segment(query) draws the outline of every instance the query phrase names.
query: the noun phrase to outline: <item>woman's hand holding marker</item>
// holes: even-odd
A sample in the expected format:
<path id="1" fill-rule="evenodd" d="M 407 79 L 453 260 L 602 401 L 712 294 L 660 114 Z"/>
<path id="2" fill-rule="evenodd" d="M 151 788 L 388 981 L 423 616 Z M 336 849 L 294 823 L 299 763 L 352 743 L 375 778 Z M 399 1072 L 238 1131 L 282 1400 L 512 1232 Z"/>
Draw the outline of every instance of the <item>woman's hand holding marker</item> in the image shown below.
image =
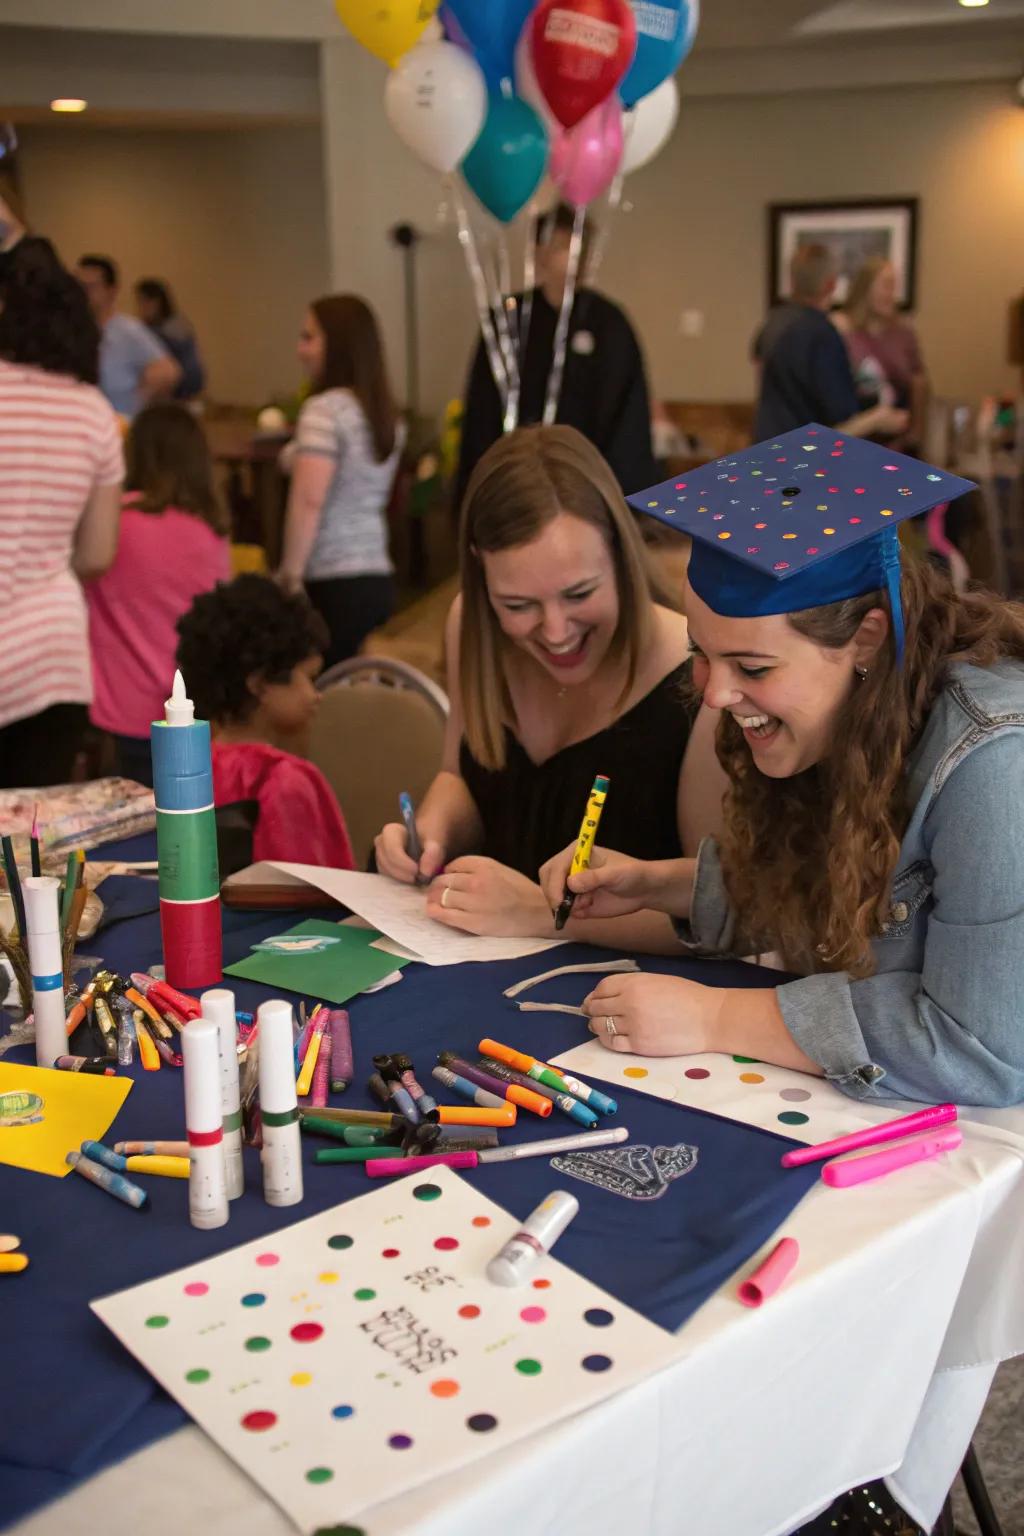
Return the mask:
<path id="1" fill-rule="evenodd" d="M 454 860 L 432 882 L 427 892 L 427 915 L 445 925 L 471 933 L 510 937 L 554 936 L 552 912 L 540 885 L 514 870 L 489 858 L 471 855 Z"/>
<path id="2" fill-rule="evenodd" d="M 424 842 L 421 856 L 418 863 L 409 855 L 407 828 L 403 822 L 393 822 L 385 825 L 375 839 L 375 851 L 377 868 L 380 873 L 406 884 L 427 883 L 445 866 L 445 850 L 439 842 L 428 838 Z"/>
<path id="3" fill-rule="evenodd" d="M 688 917 L 696 861 L 691 859 L 642 861 L 606 848 L 594 847 L 588 868 L 572 874 L 571 867 L 577 844 L 571 844 L 541 867 L 540 882 L 547 901 L 555 909 L 561 901 L 566 888 L 575 893 L 573 916 L 579 918 L 612 918 L 643 910 L 660 910 L 679 917 Z"/>

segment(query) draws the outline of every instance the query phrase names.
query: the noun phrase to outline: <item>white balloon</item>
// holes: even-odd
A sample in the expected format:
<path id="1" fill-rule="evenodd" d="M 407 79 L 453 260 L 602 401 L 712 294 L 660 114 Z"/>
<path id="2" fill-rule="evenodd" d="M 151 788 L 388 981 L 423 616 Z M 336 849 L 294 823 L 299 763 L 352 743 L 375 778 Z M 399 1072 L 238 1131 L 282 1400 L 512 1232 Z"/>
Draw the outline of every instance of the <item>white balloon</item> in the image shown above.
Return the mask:
<path id="1" fill-rule="evenodd" d="M 674 77 L 670 77 L 640 101 L 625 115 L 625 147 L 620 171 L 624 176 L 647 164 L 659 153 L 673 132 L 678 116 L 680 103 L 678 86 Z"/>
<path id="2" fill-rule="evenodd" d="M 453 43 L 446 41 L 421 42 L 404 56 L 388 75 L 385 92 L 385 108 L 389 123 L 408 148 L 435 171 L 448 174 L 458 166 L 482 131 L 487 112 L 487 89 L 483 73 L 474 60 Z"/>

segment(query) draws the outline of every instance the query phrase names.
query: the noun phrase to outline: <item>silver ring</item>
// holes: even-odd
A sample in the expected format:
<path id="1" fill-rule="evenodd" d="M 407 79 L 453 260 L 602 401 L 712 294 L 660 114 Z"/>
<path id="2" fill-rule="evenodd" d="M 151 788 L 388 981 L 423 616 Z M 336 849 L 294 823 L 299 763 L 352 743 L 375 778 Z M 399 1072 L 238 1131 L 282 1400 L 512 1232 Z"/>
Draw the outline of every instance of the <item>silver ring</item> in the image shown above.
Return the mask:
<path id="1" fill-rule="evenodd" d="M 451 886 L 444 886 L 440 905 L 446 908 Z"/>
<path id="2" fill-rule="evenodd" d="M 618 1034 L 617 1028 L 613 1016 L 606 1016 L 605 1021 L 605 1027 L 606 1033 L 610 1036 L 614 1036 Z"/>

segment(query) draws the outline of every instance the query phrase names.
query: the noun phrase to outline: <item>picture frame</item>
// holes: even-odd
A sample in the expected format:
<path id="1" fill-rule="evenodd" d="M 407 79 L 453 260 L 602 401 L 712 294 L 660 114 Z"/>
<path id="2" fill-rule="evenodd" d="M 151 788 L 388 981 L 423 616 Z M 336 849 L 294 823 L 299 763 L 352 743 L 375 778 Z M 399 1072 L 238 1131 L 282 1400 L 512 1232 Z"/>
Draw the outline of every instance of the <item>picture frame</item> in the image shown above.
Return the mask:
<path id="1" fill-rule="evenodd" d="M 898 308 L 912 311 L 916 302 L 919 201 L 916 197 L 900 197 L 789 204 L 771 204 L 768 209 L 768 292 L 769 306 L 784 301 L 788 296 L 788 275 L 791 258 L 801 244 L 825 244 L 835 251 L 839 273 L 835 299 L 836 306 L 844 302 L 854 275 L 864 261 L 879 254 L 892 262 L 897 276 Z"/>

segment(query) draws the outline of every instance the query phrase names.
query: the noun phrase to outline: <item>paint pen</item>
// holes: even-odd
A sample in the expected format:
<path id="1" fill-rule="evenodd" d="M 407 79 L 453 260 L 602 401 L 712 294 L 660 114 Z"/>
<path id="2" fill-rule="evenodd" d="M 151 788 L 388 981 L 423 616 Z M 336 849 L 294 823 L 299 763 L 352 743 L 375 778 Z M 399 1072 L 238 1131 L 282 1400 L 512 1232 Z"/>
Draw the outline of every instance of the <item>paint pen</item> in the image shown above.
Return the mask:
<path id="1" fill-rule="evenodd" d="M 300 1108 L 299 1114 L 302 1124 L 306 1126 L 311 1120 L 333 1122 L 341 1125 L 372 1126 L 395 1131 L 402 1131 L 406 1124 L 404 1117 L 390 1112 L 382 1111 L 369 1111 L 335 1107 L 331 1106 L 314 1111 L 309 1108 Z"/>
<path id="2" fill-rule="evenodd" d="M 188 1157 L 192 1154 L 188 1141 L 134 1141 L 115 1142 L 113 1152 L 127 1156 L 155 1156 Z"/>
<path id="3" fill-rule="evenodd" d="M 180 1054 L 173 1051 L 166 1041 L 157 1038 L 153 1043 L 159 1055 L 165 1062 L 178 1068 L 183 1067 L 183 1058 Z"/>
<path id="4" fill-rule="evenodd" d="M 289 1206 L 302 1201 L 303 1180 L 294 1065 L 291 1005 L 283 1000 L 269 1000 L 258 1009 L 259 1049 L 259 1093 L 262 1136 L 261 1160 L 265 1200 L 273 1206 Z"/>
<path id="5" fill-rule="evenodd" d="M 579 1150 L 591 1150 L 597 1147 L 618 1144 L 628 1140 L 630 1133 L 626 1126 L 612 1128 L 518 1144 L 480 1153 L 480 1163 L 505 1162 L 540 1156 L 553 1156 L 561 1153 Z"/>
<path id="6" fill-rule="evenodd" d="M 579 1211 L 579 1201 L 573 1196 L 561 1190 L 552 1193 L 532 1212 L 522 1227 L 487 1264 L 486 1275 L 492 1283 L 505 1287 L 517 1286 L 523 1280 L 540 1257 L 546 1255 Z"/>
<path id="7" fill-rule="evenodd" d="M 314 1155 L 314 1161 L 318 1164 L 363 1164 L 375 1159 L 385 1158 L 394 1159 L 396 1152 L 395 1147 L 383 1146 L 342 1146 L 318 1149 Z"/>
<path id="8" fill-rule="evenodd" d="M 202 1003 L 169 985 L 165 980 L 150 978 L 149 989 L 138 988 L 159 1010 L 168 1007 L 187 1022 L 192 1018 L 202 1016 Z"/>
<path id="9" fill-rule="evenodd" d="M 440 1064 L 490 1092 L 534 1113 L 544 1118 L 549 1117 L 552 1111 L 552 1102 L 532 1089 L 528 1089 L 514 1083 L 506 1083 L 492 1074 L 484 1072 L 450 1052 L 441 1052 L 439 1059 Z"/>
<path id="10" fill-rule="evenodd" d="M 408 1155 L 422 1155 L 434 1152 L 477 1150 L 497 1147 L 499 1143 L 497 1132 L 491 1129 L 463 1127 L 445 1127 L 438 1124 L 424 1124 L 419 1127 L 411 1128 L 403 1142 L 403 1151 Z"/>
<path id="11" fill-rule="evenodd" d="M 562 1078 L 567 1092 L 601 1115 L 612 1115 L 618 1112 L 618 1104 L 614 1099 L 571 1075 L 559 1072 L 556 1074 Z"/>
<path id="12" fill-rule="evenodd" d="M 416 1078 L 411 1058 L 407 1055 L 398 1055 L 392 1058 L 395 1070 L 400 1074 L 400 1081 L 412 1096 L 420 1115 L 423 1119 L 437 1121 L 437 1101 L 425 1091 Z"/>
<path id="13" fill-rule="evenodd" d="M 508 1066 L 504 1063 L 486 1058 L 479 1063 L 482 1070 L 492 1074 L 505 1082 L 526 1088 L 550 1100 L 553 1105 L 577 1123 L 590 1128 L 598 1124 L 597 1114 L 571 1096 Z"/>
<path id="14" fill-rule="evenodd" d="M 506 1101 L 498 1095 L 480 1087 L 447 1067 L 439 1066 L 432 1069 L 432 1076 L 446 1088 L 469 1100 L 473 1104 L 480 1107 L 493 1109 L 504 1108 Z"/>
<path id="15" fill-rule="evenodd" d="M 94 998 L 93 1003 L 95 1018 L 100 1031 L 107 1054 L 113 1060 L 117 1061 L 118 1053 L 117 1024 L 106 998 L 97 994 Z"/>
<path id="16" fill-rule="evenodd" d="M 156 1049 L 154 1039 L 147 1027 L 141 1010 L 135 1010 L 133 1018 L 135 1032 L 139 1047 L 140 1058 L 145 1071 L 159 1071 L 161 1058 Z"/>
<path id="17" fill-rule="evenodd" d="M 598 775 L 593 784 L 581 826 L 569 873 L 575 875 L 589 868 L 590 860 L 610 782 L 606 776 Z M 556 931 L 561 931 L 570 917 L 575 900 L 575 892 L 571 891 L 567 880 L 562 900 L 554 913 L 554 926 Z"/>
<path id="18" fill-rule="evenodd" d="M 63 987 L 63 968 L 58 900 L 59 881 L 55 877 L 27 876 L 22 883 L 35 1029 L 36 1064 L 45 1068 L 52 1068 L 54 1061 L 67 1051 L 67 1034 Z"/>
<path id="19" fill-rule="evenodd" d="M 326 1107 L 329 1093 L 332 1039 L 332 1014 L 328 1011 L 313 1073 L 310 1095 L 310 1103 L 313 1108 Z"/>
<path id="20" fill-rule="evenodd" d="M 515 1125 L 517 1118 L 516 1105 L 506 1104 L 500 1107 L 479 1107 L 475 1105 L 439 1105 L 439 1123 L 443 1126 L 481 1126 L 507 1128 Z"/>
<path id="21" fill-rule="evenodd" d="M 344 1008 L 331 1011 L 331 1044 L 330 1087 L 332 1093 L 339 1094 L 346 1090 L 353 1078 L 353 1052 L 349 1014 Z"/>
<path id="22" fill-rule="evenodd" d="M 414 803 L 408 792 L 402 791 L 399 796 L 400 811 L 406 830 L 408 856 L 416 865 L 415 884 L 420 885 L 428 884 L 429 880 L 419 869 L 423 854 L 422 844 L 416 824 Z"/>
<path id="23" fill-rule="evenodd" d="M 204 992 L 200 1000 L 202 1017 L 214 1023 L 217 1029 L 220 1095 L 226 1184 L 229 1201 L 240 1197 L 244 1191 L 244 1168 L 242 1154 L 241 1114 L 234 993 L 227 989 L 212 989 Z"/>
<path id="24" fill-rule="evenodd" d="M 422 1117 L 411 1092 L 403 1084 L 394 1059 L 389 1055 L 378 1055 L 373 1057 L 373 1062 L 385 1084 L 390 1101 L 398 1113 L 402 1113 L 411 1124 L 418 1124 Z"/>
<path id="25" fill-rule="evenodd" d="M 202 1230 L 216 1229 L 227 1223 L 229 1216 L 222 1128 L 218 1028 L 213 1020 L 199 1018 L 188 1023 L 181 1036 L 184 1065 L 184 1088 L 187 1137 L 190 1147 L 189 1214 L 192 1225 Z"/>
<path id="26" fill-rule="evenodd" d="M 95 1075 L 116 1076 L 116 1070 L 107 1057 L 88 1058 L 83 1056 L 65 1055 L 56 1058 L 53 1064 L 55 1069 L 63 1071 L 79 1072 L 89 1075 Z"/>
<path id="27" fill-rule="evenodd" d="M 532 1081 L 549 1087 L 561 1094 L 574 1097 L 589 1105 L 592 1111 L 608 1114 L 617 1112 L 617 1103 L 574 1078 L 570 1080 L 549 1065 L 526 1053 L 521 1052 L 488 1038 L 479 1042 L 478 1049 L 481 1055 L 515 1070 Z"/>
<path id="28" fill-rule="evenodd" d="M 300 1122 L 300 1128 L 303 1134 L 323 1136 L 351 1147 L 359 1147 L 396 1144 L 396 1133 L 387 1129 L 370 1126 L 346 1125 L 329 1120 L 322 1121 L 313 1116 L 303 1115 Z"/>
<path id="29" fill-rule="evenodd" d="M 121 1174 L 91 1160 L 78 1151 L 67 1153 L 65 1161 L 76 1173 L 123 1202 L 139 1210 L 148 1209 L 148 1193 Z"/>
<path id="30" fill-rule="evenodd" d="M 950 1125 L 934 1134 L 927 1134 L 906 1142 L 895 1144 L 880 1151 L 828 1162 L 823 1166 L 821 1176 L 825 1183 L 836 1188 L 852 1187 L 921 1161 L 931 1159 L 959 1147 L 963 1139 L 962 1131 L 956 1126 Z"/>
<path id="31" fill-rule="evenodd" d="M 365 1166 L 368 1177 L 399 1177 L 411 1173 L 438 1166 L 446 1166 L 457 1170 L 474 1168 L 477 1164 L 478 1154 L 470 1151 L 371 1160 Z"/>

